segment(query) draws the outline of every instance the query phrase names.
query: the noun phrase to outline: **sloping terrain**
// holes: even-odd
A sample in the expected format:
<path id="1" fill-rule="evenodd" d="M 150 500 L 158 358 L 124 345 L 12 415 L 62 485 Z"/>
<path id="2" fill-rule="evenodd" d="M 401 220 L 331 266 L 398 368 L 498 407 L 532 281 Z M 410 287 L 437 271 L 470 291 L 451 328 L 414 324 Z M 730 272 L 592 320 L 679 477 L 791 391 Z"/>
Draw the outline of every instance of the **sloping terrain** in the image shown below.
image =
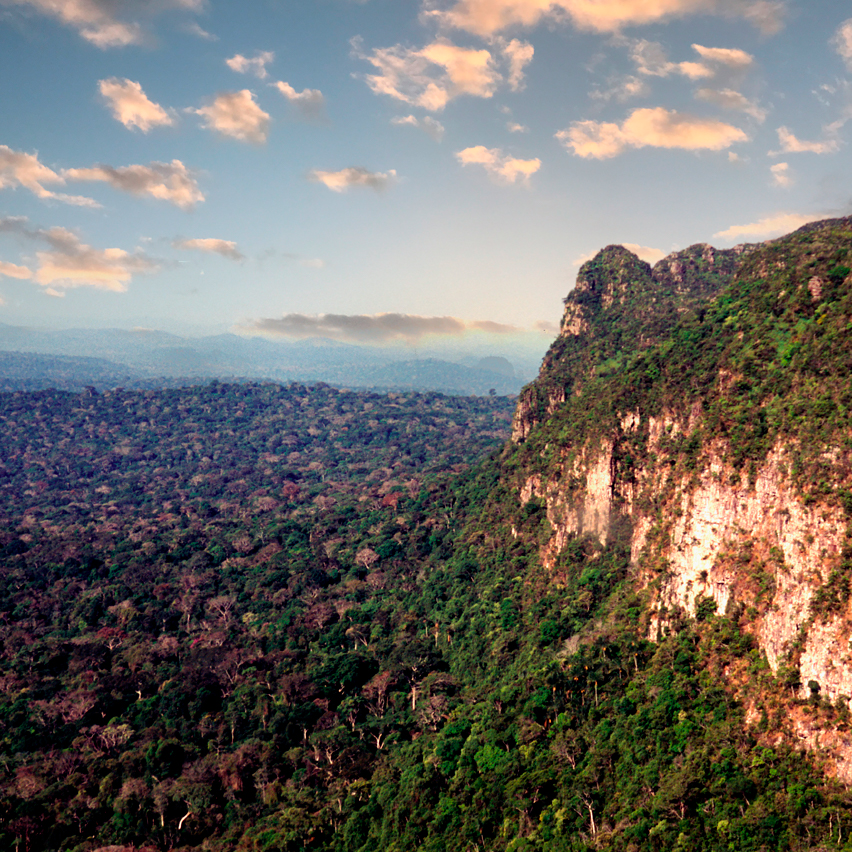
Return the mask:
<path id="1" fill-rule="evenodd" d="M 625 851 L 847 849 L 852 800 L 846 788 L 848 564 L 850 357 L 852 224 L 834 219 L 764 245 L 726 253 L 696 246 L 651 268 L 613 246 L 583 267 L 558 339 L 515 412 L 515 442 L 507 442 L 510 410 L 505 400 L 342 393 L 326 388 L 215 385 L 193 389 L 102 394 L 19 394 L 3 396 L 2 678 L 0 682 L 0 843 L 30 850 L 333 850 L 621 850 Z"/>

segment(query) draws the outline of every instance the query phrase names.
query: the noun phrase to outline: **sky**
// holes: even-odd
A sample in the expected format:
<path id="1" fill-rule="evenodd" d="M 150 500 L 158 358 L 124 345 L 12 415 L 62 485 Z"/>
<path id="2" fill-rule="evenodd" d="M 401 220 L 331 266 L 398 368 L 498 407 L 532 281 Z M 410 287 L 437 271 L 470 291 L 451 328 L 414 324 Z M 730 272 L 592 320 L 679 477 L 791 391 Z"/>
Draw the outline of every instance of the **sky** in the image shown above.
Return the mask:
<path id="1" fill-rule="evenodd" d="M 547 346 L 581 263 L 607 244 L 621 243 L 649 262 L 700 241 L 722 248 L 779 236 L 811 220 L 851 213 L 849 140 L 852 131 L 852 3 L 827 0 L 279 0 L 0 0 L 0 323 L 42 327 L 156 328 L 190 335 L 225 330 L 291 340 L 319 335 L 347 342 L 421 344 L 437 336 L 540 335 Z"/>

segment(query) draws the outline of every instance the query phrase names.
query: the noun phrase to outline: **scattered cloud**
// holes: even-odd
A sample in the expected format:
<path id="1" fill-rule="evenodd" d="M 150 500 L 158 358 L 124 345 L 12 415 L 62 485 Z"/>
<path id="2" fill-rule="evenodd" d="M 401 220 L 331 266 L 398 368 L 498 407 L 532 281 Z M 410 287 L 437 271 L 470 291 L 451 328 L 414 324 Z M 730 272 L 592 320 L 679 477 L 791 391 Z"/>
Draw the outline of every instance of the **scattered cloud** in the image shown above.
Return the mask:
<path id="1" fill-rule="evenodd" d="M 390 170 L 386 173 L 372 172 L 362 167 L 348 167 L 335 172 L 319 170 L 314 170 L 309 173 L 309 179 L 321 183 L 333 191 L 340 193 L 347 191 L 350 187 L 366 187 L 379 191 L 386 189 L 396 181 L 396 170 Z"/>
<path id="2" fill-rule="evenodd" d="M 530 43 L 521 41 L 517 39 L 513 39 L 508 42 L 500 44 L 502 52 L 509 62 L 509 73 L 507 81 L 511 91 L 518 91 L 524 88 L 524 68 L 532 61 L 534 54 L 534 47 Z"/>
<path id="3" fill-rule="evenodd" d="M 840 24 L 831 40 L 831 43 L 840 57 L 841 56 L 849 70 L 852 71 L 852 18 L 849 18 Z"/>
<path id="4" fill-rule="evenodd" d="M 525 133 L 529 132 L 529 127 L 526 126 L 519 123 L 509 121 L 507 124 L 507 130 L 512 133 Z"/>
<path id="5" fill-rule="evenodd" d="M 631 243 L 621 243 L 623 247 L 634 254 L 642 260 L 652 265 L 667 256 L 667 253 L 659 249 L 639 245 Z M 599 253 L 599 249 L 577 257 L 571 264 L 575 266 L 581 266 L 585 263 L 593 259 Z"/>
<path id="6" fill-rule="evenodd" d="M 99 91 L 109 107 L 115 119 L 129 129 L 135 127 L 146 133 L 153 127 L 174 125 L 174 118 L 163 108 L 149 99 L 138 82 L 113 77 L 99 81 Z"/>
<path id="7" fill-rule="evenodd" d="M 211 238 L 197 238 L 193 239 L 180 239 L 174 240 L 172 244 L 175 248 L 189 250 L 197 250 L 209 253 L 214 253 L 235 260 L 244 260 L 245 256 L 238 250 L 236 242 L 221 239 Z"/>
<path id="8" fill-rule="evenodd" d="M 824 132 L 827 138 L 822 141 L 806 141 L 798 139 L 786 126 L 779 127 L 777 131 L 781 147 L 780 151 L 769 153 L 773 156 L 782 153 L 798 153 L 807 152 L 819 154 L 834 153 L 839 149 L 839 140 L 835 137 L 842 123 L 835 123 L 824 128 Z"/>
<path id="9" fill-rule="evenodd" d="M 206 127 L 215 131 L 222 135 L 246 142 L 261 144 L 266 142 L 270 116 L 258 106 L 251 91 L 245 89 L 240 91 L 221 93 L 210 103 L 202 108 L 188 110 L 203 117 Z"/>
<path id="10" fill-rule="evenodd" d="M 20 266 L 12 263 L 0 261 L 0 276 L 24 280 L 32 278 L 33 273 L 27 266 Z"/>
<path id="11" fill-rule="evenodd" d="M 480 36 L 492 36 L 511 27 L 533 27 L 545 19 L 556 20 L 570 20 L 576 28 L 601 32 L 618 32 L 622 27 L 649 24 L 692 14 L 718 14 L 746 19 L 764 33 L 769 34 L 779 31 L 782 23 L 785 4 L 779 0 L 645 0 L 638 2 L 631 0 L 456 0 L 449 9 L 429 8 L 423 13 L 425 17 L 436 19 L 440 25 L 465 30 Z"/>
<path id="12" fill-rule="evenodd" d="M 504 183 L 528 182 L 530 176 L 539 170 L 542 162 L 538 158 L 526 160 L 519 159 L 505 154 L 500 148 L 490 149 L 480 145 L 467 148 L 456 153 L 457 158 L 464 166 L 473 164 L 483 166 L 490 177 Z"/>
<path id="13" fill-rule="evenodd" d="M 98 47 L 103 49 L 143 43 L 147 36 L 141 22 L 131 13 L 141 11 L 146 18 L 154 14 L 172 11 L 199 12 L 206 0 L 158 0 L 154 3 L 118 3 L 113 0 L 0 0 L 0 5 L 24 7 L 45 15 L 77 31 L 81 37 Z"/>
<path id="14" fill-rule="evenodd" d="M 293 313 L 278 319 L 259 319 L 241 331 L 301 339 L 320 337 L 346 342 L 379 344 L 388 343 L 400 343 L 414 344 L 427 335 L 441 335 L 460 336 L 471 331 L 483 331 L 489 333 L 511 333 L 520 331 L 517 327 L 488 321 L 467 321 L 450 316 L 434 317 L 394 313 L 383 313 L 371 315 L 348 315 L 326 314 L 313 316 Z"/>
<path id="15" fill-rule="evenodd" d="M 95 200 L 85 197 L 68 195 L 54 192 L 46 188 L 44 184 L 53 184 L 64 185 L 66 181 L 64 176 L 51 169 L 40 162 L 37 153 L 31 154 L 14 150 L 5 145 L 0 145 L 0 189 L 22 187 L 27 189 L 40 199 L 50 199 L 79 206 L 96 207 L 100 206 Z"/>
<path id="16" fill-rule="evenodd" d="M 630 99 L 647 95 L 650 90 L 646 81 L 633 75 L 628 75 L 620 78 L 615 77 L 608 80 L 606 89 L 594 89 L 589 93 L 592 98 L 605 101 L 613 100 L 624 102 Z"/>
<path id="17" fill-rule="evenodd" d="M 660 249 L 654 248 L 631 243 L 622 243 L 623 247 L 637 256 L 642 260 L 652 265 L 663 259 L 668 254 Z"/>
<path id="18" fill-rule="evenodd" d="M 764 122 L 767 112 L 742 94 L 732 89 L 721 89 L 701 88 L 694 94 L 697 99 L 712 103 L 725 109 L 740 111 L 749 115 L 759 122 Z"/>
<path id="19" fill-rule="evenodd" d="M 437 120 L 429 116 L 420 119 L 412 115 L 401 117 L 396 117 L 391 119 L 391 124 L 399 126 L 409 125 L 421 129 L 437 141 L 441 141 L 445 132 L 444 126 Z"/>
<path id="20" fill-rule="evenodd" d="M 36 252 L 38 267 L 31 277 L 34 282 L 43 287 L 48 295 L 63 296 L 66 289 L 81 287 L 90 287 L 116 292 L 125 292 L 133 274 L 152 273 L 158 269 L 157 263 L 139 251 L 132 254 L 118 248 L 97 249 L 83 243 L 73 232 L 61 227 L 47 229 L 30 227 L 25 217 L 0 217 L 0 232 L 13 233 L 32 241 L 46 244 L 49 250 Z"/>
<path id="21" fill-rule="evenodd" d="M 781 187 L 788 187 L 792 185 L 793 181 L 792 177 L 789 171 L 789 164 L 785 162 L 778 163 L 770 167 L 770 171 L 772 175 L 774 185 Z"/>
<path id="22" fill-rule="evenodd" d="M 249 58 L 239 54 L 225 60 L 227 66 L 232 70 L 238 73 L 251 74 L 262 80 L 266 79 L 268 75 L 265 66 L 274 61 L 275 54 L 271 51 L 258 51 L 255 57 Z"/>
<path id="23" fill-rule="evenodd" d="M 752 55 L 740 49 L 706 47 L 698 44 L 692 44 L 692 48 L 706 61 L 722 65 L 734 69 L 743 69 L 752 65 L 754 60 Z"/>
<path id="24" fill-rule="evenodd" d="M 401 45 L 375 49 L 371 55 L 362 54 L 359 40 L 352 41 L 356 56 L 372 64 L 378 73 L 366 75 L 366 81 L 374 93 L 383 94 L 430 111 L 441 111 L 451 99 L 463 95 L 490 98 L 503 79 L 490 52 L 484 49 L 471 49 L 459 47 L 444 39 L 439 39 L 419 50 L 406 48 Z"/>
<path id="25" fill-rule="evenodd" d="M 183 29 L 185 32 L 198 38 L 204 40 L 214 42 L 219 40 L 219 37 L 203 29 L 198 23 L 193 21 L 185 25 Z"/>
<path id="26" fill-rule="evenodd" d="M 279 81 L 273 84 L 284 97 L 301 113 L 304 118 L 315 120 L 322 116 L 325 102 L 323 94 L 320 90 L 306 88 L 299 93 L 287 82 Z"/>
<path id="27" fill-rule="evenodd" d="M 628 148 L 653 147 L 692 150 L 722 150 L 738 142 L 747 141 L 747 135 L 739 128 L 714 119 L 706 119 L 659 107 L 637 109 L 620 125 L 614 123 L 590 121 L 579 121 L 554 135 L 561 143 L 578 157 L 604 159 L 619 155 Z"/>
<path id="28" fill-rule="evenodd" d="M 116 189 L 138 196 L 149 195 L 158 199 L 168 201 L 185 210 L 193 208 L 195 204 L 204 201 L 204 196 L 200 190 L 194 175 L 180 160 L 175 159 L 171 163 L 153 162 L 148 165 L 134 165 L 118 168 L 103 164 L 99 164 L 89 168 L 79 168 L 63 170 L 63 177 L 72 180 L 106 182 Z"/>
<path id="29" fill-rule="evenodd" d="M 686 61 L 677 63 L 670 61 L 662 45 L 657 42 L 653 42 L 643 39 L 631 41 L 631 58 L 637 66 L 637 72 L 642 76 L 665 77 L 677 74 L 693 79 L 713 76 L 713 70 L 703 63 Z"/>
<path id="30" fill-rule="evenodd" d="M 742 237 L 765 238 L 788 233 L 810 222 L 825 218 L 825 214 L 813 214 L 779 213 L 748 224 L 732 226 L 722 231 L 715 233 L 714 236 L 734 240 Z"/>

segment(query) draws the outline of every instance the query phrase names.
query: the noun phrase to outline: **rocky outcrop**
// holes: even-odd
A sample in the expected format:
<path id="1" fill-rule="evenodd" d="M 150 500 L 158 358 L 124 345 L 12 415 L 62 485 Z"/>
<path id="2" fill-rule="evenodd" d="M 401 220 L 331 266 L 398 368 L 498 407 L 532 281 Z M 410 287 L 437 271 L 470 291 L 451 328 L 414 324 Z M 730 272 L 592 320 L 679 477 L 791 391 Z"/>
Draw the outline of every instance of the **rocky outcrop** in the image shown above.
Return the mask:
<path id="1" fill-rule="evenodd" d="M 795 697 L 849 705 L 852 692 L 852 536 L 848 503 L 852 503 L 852 449 L 842 419 L 836 417 L 833 436 L 820 426 L 816 444 L 806 418 L 847 409 L 848 364 L 841 343 L 852 319 L 852 248 L 852 220 L 834 220 L 760 247 L 746 245 L 723 253 L 703 244 L 669 256 L 652 269 L 621 247 L 609 247 L 581 269 L 575 291 L 568 297 L 560 335 L 544 362 L 539 380 L 522 393 L 515 418 L 513 440 L 527 443 L 528 472 L 519 494 L 522 504 L 535 497 L 544 500 L 552 534 L 540 554 L 545 567 L 557 568 L 560 554 L 572 537 L 589 534 L 605 544 L 616 541 L 629 548 L 637 584 L 649 592 L 649 638 L 673 629 L 681 617 L 706 611 L 709 600 L 753 635 L 770 668 L 796 686 Z M 682 314 L 714 310 L 712 298 L 723 286 L 730 313 L 715 316 L 711 338 L 700 316 L 683 336 L 688 359 L 677 362 L 688 372 L 694 340 L 712 341 L 712 371 L 696 380 L 671 383 L 694 394 L 660 403 L 665 394 L 656 391 L 654 404 L 643 410 L 641 393 L 623 393 L 632 407 L 590 424 L 585 409 L 594 405 L 593 392 L 583 394 L 590 375 L 604 378 L 671 332 Z M 762 366 L 755 367 L 757 349 L 776 364 L 777 383 L 765 386 L 774 406 L 786 406 L 780 393 L 796 393 L 795 404 L 774 441 L 755 445 L 745 466 L 721 421 L 738 424 L 751 436 L 770 398 L 755 396 Z M 788 713 L 791 732 L 805 747 L 823 749 L 835 774 L 852 784 L 852 737 L 791 704 Z M 800 475 L 804 457 L 822 479 L 821 488 L 808 491 Z M 766 317 L 787 317 L 770 332 Z M 628 353 L 623 342 L 629 333 L 637 345 Z M 573 430 L 568 411 L 586 424 Z M 749 328 L 760 330 L 759 342 L 748 339 Z M 649 381 L 645 366 L 637 376 Z"/>
<path id="2" fill-rule="evenodd" d="M 608 246 L 580 268 L 574 289 L 566 299 L 559 335 L 544 358 L 538 379 L 521 393 L 513 425 L 512 440 L 522 442 L 535 425 L 548 417 L 571 394 L 577 392 L 588 377 L 620 370 L 626 365 L 626 353 L 640 351 L 660 342 L 670 332 L 685 313 L 697 309 L 729 282 L 736 271 L 742 257 L 757 246 L 744 244 L 728 250 L 719 250 L 702 243 L 668 255 L 652 267 L 621 245 Z"/>

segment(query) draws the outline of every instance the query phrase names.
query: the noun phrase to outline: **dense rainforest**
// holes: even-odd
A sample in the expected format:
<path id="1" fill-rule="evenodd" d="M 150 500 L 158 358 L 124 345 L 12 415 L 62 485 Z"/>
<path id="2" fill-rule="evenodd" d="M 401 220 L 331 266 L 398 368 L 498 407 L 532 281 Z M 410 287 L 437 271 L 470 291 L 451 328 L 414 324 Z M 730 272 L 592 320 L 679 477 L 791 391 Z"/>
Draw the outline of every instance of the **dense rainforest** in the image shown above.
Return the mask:
<path id="1" fill-rule="evenodd" d="M 852 324 L 852 234 L 847 223 L 830 232 L 804 231 L 796 245 L 823 241 L 804 283 L 819 278 L 821 303 L 800 317 L 767 304 L 768 281 L 792 254 L 791 243 L 726 256 L 711 275 L 654 276 L 618 252 L 604 253 L 580 270 L 588 282 L 614 262 L 622 296 L 616 320 L 600 324 L 593 353 L 561 335 L 546 359 L 541 380 L 524 395 L 522 442 L 508 442 L 513 399 L 360 393 L 321 386 L 216 383 L 175 389 L 0 394 L 0 846 L 20 852 L 203 852 L 338 852 L 600 850 L 632 851 L 852 849 L 852 794 L 826 771 L 818 750 L 805 751 L 779 732 L 791 707 L 844 731 L 850 724 L 849 706 L 798 684 L 793 666 L 772 671 L 741 607 L 722 612 L 711 596 L 696 595 L 693 614 L 672 608 L 662 629 L 651 630 L 650 597 L 624 535 L 578 532 L 548 551 L 554 527 L 545 498 L 519 492 L 532 470 L 556 470 L 555 456 L 599 437 L 620 410 L 652 407 L 691 411 L 703 393 L 732 440 L 732 464 L 743 476 L 777 436 L 848 442 L 848 330 Z M 623 473 L 657 462 L 688 473 L 699 466 L 706 437 L 684 432 L 659 460 L 630 456 L 626 442 L 614 464 Z M 801 451 L 804 497 L 843 503 L 846 491 L 828 481 L 815 492 L 805 482 L 820 453 Z M 613 301 L 609 285 L 582 289 L 565 311 Z M 712 378 L 722 368 L 731 376 L 720 396 Z M 841 574 L 832 587 L 843 604 L 850 594 Z M 649 309 L 642 287 L 657 293 L 660 310 Z"/>

